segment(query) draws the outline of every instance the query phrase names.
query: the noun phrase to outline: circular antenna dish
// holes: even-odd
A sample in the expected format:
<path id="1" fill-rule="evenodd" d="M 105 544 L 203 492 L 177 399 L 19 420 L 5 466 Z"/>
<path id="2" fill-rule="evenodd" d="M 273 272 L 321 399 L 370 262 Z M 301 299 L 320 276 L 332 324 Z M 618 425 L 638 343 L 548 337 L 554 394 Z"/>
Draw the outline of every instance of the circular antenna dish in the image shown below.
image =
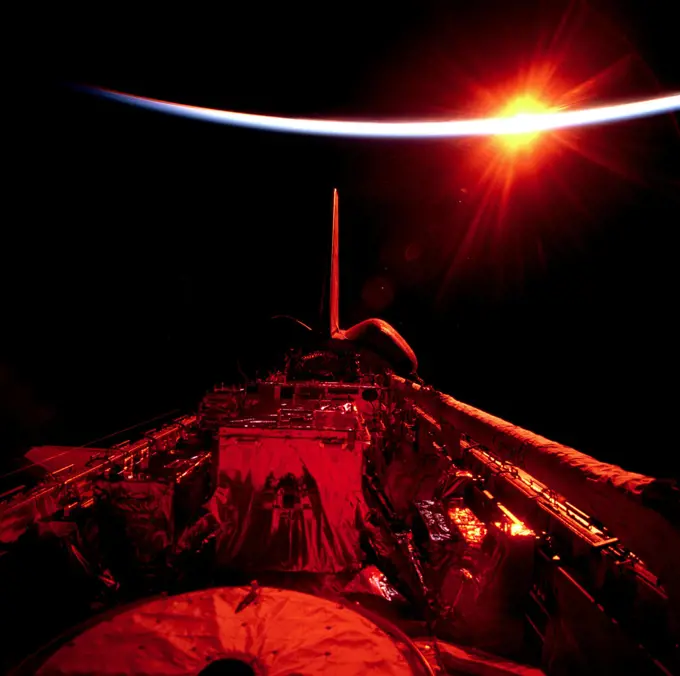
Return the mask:
<path id="1" fill-rule="evenodd" d="M 382 676 L 416 676 L 424 673 L 402 645 L 370 619 L 343 604 L 289 590 L 260 587 L 254 599 L 249 586 L 211 589 L 156 599 L 106 615 L 44 658 L 28 672 L 45 676 L 88 674 L 104 676 L 118 674 L 138 675 L 247 676 L 289 676 L 293 674 L 350 676 L 366 673 L 378 673 Z"/>

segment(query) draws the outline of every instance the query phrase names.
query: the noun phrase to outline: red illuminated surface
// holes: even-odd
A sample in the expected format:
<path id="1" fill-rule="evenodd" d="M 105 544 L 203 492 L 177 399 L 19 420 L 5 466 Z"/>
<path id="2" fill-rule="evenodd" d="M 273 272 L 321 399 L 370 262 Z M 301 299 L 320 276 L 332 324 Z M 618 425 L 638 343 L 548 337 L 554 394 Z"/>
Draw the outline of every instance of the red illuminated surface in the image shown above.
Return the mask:
<path id="1" fill-rule="evenodd" d="M 535 536 L 535 533 L 505 507 L 501 503 L 497 503 L 499 508 L 508 519 L 504 522 L 494 522 L 495 526 L 512 536 L 518 537 L 527 536 Z"/>
<path id="2" fill-rule="evenodd" d="M 398 593 L 391 587 L 385 575 L 377 569 L 369 578 L 369 583 L 379 595 L 389 600 L 393 600 L 399 597 Z"/>
<path id="3" fill-rule="evenodd" d="M 534 532 L 529 528 L 522 523 L 517 523 L 503 524 L 499 522 L 495 522 L 495 526 L 504 531 L 508 533 L 512 536 L 533 536 Z"/>
<path id="4" fill-rule="evenodd" d="M 468 507 L 455 506 L 448 509 L 448 515 L 468 544 L 480 545 L 487 533 L 487 528 L 474 514 Z"/>

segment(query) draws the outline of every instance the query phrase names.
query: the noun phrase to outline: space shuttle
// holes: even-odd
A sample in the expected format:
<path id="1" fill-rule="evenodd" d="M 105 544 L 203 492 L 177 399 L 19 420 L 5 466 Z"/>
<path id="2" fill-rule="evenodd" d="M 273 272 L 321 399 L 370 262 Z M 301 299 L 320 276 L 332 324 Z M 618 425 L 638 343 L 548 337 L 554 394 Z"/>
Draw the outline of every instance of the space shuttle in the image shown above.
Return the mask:
<path id="1" fill-rule="evenodd" d="M 677 485 L 605 463 L 469 405 L 421 383 L 416 355 L 404 338 L 386 321 L 372 317 L 344 330 L 340 323 L 339 200 L 333 191 L 328 335 L 313 351 L 297 351 L 278 372 L 245 383 L 214 386 L 190 411 L 102 447 L 44 446 L 28 450 L 29 469 L 13 476 L 16 486 L 0 496 L 0 611 L 5 621 L 0 671 L 22 674 L 310 674 L 424 676 L 439 674 L 525 674 L 624 673 L 666 675 L 680 672 L 680 515 Z"/>

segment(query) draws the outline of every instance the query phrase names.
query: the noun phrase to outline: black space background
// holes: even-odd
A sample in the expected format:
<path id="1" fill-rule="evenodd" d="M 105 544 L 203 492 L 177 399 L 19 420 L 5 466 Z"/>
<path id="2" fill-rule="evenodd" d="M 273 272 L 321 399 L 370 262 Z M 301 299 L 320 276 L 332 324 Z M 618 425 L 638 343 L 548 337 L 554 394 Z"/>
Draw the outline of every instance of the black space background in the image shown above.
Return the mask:
<path id="1" fill-rule="evenodd" d="M 310 10 L 295 4 L 214 10 L 129 10 L 120 5 L 85 11 L 60 7 L 30 17 L 28 37 L 10 65 L 6 91 L 12 120 L 5 125 L 5 187 L 1 253 L 0 452 L 5 461 L 36 443 L 81 443 L 172 408 L 190 407 L 213 382 L 238 378 L 237 360 L 249 376 L 271 364 L 295 330 L 268 317 L 283 312 L 317 325 L 328 263 L 332 187 L 340 190 L 343 325 L 377 314 L 394 324 L 415 348 L 424 380 L 473 405 L 628 469 L 677 477 L 677 324 L 680 145 L 676 121 L 670 116 L 579 130 L 571 137 L 590 159 L 571 151 L 559 153 L 515 182 L 508 212 L 502 222 L 486 221 L 476 228 L 472 247 L 451 266 L 477 212 L 482 140 L 399 141 L 313 138 L 223 127 L 145 112 L 71 91 L 64 82 L 84 82 L 197 105 L 272 114 L 329 117 L 440 117 L 473 114 L 477 87 L 498 88 L 545 52 L 561 16 L 568 15 L 558 71 L 574 84 L 613 65 L 588 102 L 643 97 L 680 89 L 671 4 L 660 2 L 531 3 L 344 3 Z"/>

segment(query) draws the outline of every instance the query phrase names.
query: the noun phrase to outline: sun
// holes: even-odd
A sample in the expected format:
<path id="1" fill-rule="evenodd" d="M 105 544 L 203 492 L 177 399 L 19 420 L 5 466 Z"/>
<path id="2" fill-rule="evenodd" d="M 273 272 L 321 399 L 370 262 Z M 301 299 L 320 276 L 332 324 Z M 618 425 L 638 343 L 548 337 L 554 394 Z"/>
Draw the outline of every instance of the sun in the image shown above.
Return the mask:
<path id="1" fill-rule="evenodd" d="M 530 93 L 513 98 L 500 112 L 499 117 L 517 118 L 520 119 L 525 116 L 551 112 L 552 108 Z M 528 132 L 524 133 L 510 134 L 499 135 L 499 139 L 506 148 L 511 151 L 515 151 L 530 148 L 541 134 L 541 132 Z"/>

